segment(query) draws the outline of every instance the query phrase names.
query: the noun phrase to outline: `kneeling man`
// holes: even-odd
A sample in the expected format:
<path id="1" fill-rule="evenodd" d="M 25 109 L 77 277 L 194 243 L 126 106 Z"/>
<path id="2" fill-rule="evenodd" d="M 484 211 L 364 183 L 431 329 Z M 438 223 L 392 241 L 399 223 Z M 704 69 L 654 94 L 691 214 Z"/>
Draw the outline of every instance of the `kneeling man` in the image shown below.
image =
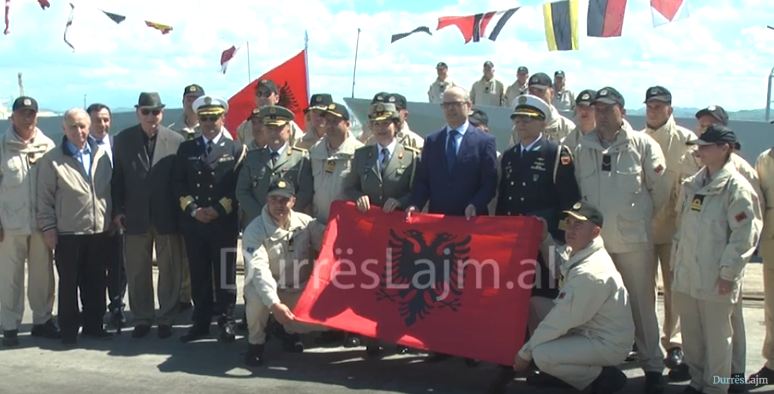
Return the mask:
<path id="1" fill-rule="evenodd" d="M 584 202 L 579 202 L 566 211 L 566 259 L 561 259 L 562 286 L 553 306 L 534 331 L 530 339 L 517 354 L 514 361 L 514 371 L 526 371 L 532 359 L 540 370 L 555 377 L 580 390 L 590 387 L 593 393 L 612 393 L 621 390 L 626 382 L 626 376 L 615 366 L 624 361 L 634 340 L 634 328 L 628 296 L 621 277 L 604 247 L 600 233 L 603 222 L 602 214 L 595 208 Z M 546 233 L 543 247 L 549 246 L 554 242 Z"/>

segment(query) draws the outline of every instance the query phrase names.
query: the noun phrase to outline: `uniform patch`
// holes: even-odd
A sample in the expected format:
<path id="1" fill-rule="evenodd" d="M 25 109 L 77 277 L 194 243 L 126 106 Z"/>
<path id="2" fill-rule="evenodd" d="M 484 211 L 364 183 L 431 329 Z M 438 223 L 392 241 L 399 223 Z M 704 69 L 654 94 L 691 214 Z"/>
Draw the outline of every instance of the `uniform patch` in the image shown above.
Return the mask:
<path id="1" fill-rule="evenodd" d="M 655 171 L 658 175 L 659 174 L 663 171 L 664 167 L 662 165 L 658 165 L 655 169 Z"/>
<path id="2" fill-rule="evenodd" d="M 741 212 L 735 216 L 735 220 L 738 222 L 742 222 L 743 220 L 747 219 L 747 215 L 746 212 Z"/>
<path id="3" fill-rule="evenodd" d="M 691 210 L 693 211 L 700 212 L 702 207 L 703 201 L 705 196 L 703 195 L 695 195 L 692 201 L 691 202 Z"/>
<path id="4" fill-rule="evenodd" d="M 327 160 L 325 164 L 325 168 L 324 169 L 326 173 L 332 173 L 335 171 L 336 165 L 336 161 L 334 160 Z"/>

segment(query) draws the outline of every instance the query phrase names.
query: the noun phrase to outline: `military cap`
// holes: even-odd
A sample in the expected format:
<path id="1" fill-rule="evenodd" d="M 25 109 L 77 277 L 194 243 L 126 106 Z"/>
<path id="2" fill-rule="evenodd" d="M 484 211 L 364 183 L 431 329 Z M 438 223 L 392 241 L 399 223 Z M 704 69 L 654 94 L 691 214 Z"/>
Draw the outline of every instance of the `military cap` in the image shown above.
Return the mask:
<path id="1" fill-rule="evenodd" d="M 474 108 L 469 115 L 469 119 L 470 123 L 477 127 L 482 125 L 488 127 L 488 123 L 489 119 L 487 113 L 482 110 L 478 108 Z"/>
<path id="2" fill-rule="evenodd" d="M 384 103 L 388 102 L 388 98 L 391 94 L 388 92 L 383 91 L 375 94 L 371 102 L 371 104 L 377 103 L 380 102 Z"/>
<path id="3" fill-rule="evenodd" d="M 528 68 L 525 66 L 519 66 L 517 70 L 517 73 L 527 73 L 528 75 L 529 71 Z"/>
<path id="4" fill-rule="evenodd" d="M 310 99 L 309 105 L 304 111 L 305 113 L 311 110 L 319 110 L 333 102 L 331 94 L 324 93 L 322 94 L 313 94 Z"/>
<path id="5" fill-rule="evenodd" d="M 349 112 L 346 107 L 342 104 L 336 103 L 334 102 L 320 110 L 323 112 L 348 121 L 350 120 Z"/>
<path id="6" fill-rule="evenodd" d="M 529 78 L 528 83 L 528 87 L 535 87 L 545 89 L 553 86 L 551 78 L 546 74 L 541 72 L 534 74 Z"/>
<path id="7" fill-rule="evenodd" d="M 199 97 L 205 94 L 205 92 L 203 88 L 199 85 L 196 84 L 192 84 L 185 87 L 184 90 L 183 96 L 194 95 L 195 97 Z"/>
<path id="8" fill-rule="evenodd" d="M 511 119 L 512 119 L 518 116 L 525 116 L 545 120 L 550 118 L 550 106 L 540 98 L 536 96 L 528 94 L 517 96 L 514 101 L 515 107 L 513 112 L 511 115 Z"/>
<path id="9" fill-rule="evenodd" d="M 370 106 L 368 116 L 370 120 L 375 121 L 379 121 L 387 119 L 400 119 L 400 115 L 395 105 L 391 103 L 375 103 Z"/>
<path id="10" fill-rule="evenodd" d="M 659 101 L 671 104 L 672 98 L 671 92 L 667 89 L 661 86 L 654 86 L 649 88 L 646 92 L 646 97 L 644 102 L 646 103 L 650 101 Z"/>
<path id="11" fill-rule="evenodd" d="M 484 62 L 483 67 L 495 68 L 494 67 L 494 66 L 493 62 L 492 62 L 488 60 Z"/>
<path id="12" fill-rule="evenodd" d="M 280 178 L 275 181 L 271 183 L 268 189 L 267 196 L 276 195 L 283 196 L 289 198 L 295 196 L 295 186 L 291 180 Z"/>
<path id="13" fill-rule="evenodd" d="M 444 62 L 438 62 L 436 66 L 436 68 L 448 68 L 447 64 Z"/>
<path id="14" fill-rule="evenodd" d="M 686 145 L 711 145 L 727 143 L 735 147 L 739 143 L 735 134 L 730 128 L 723 125 L 717 124 L 713 124 L 708 127 L 698 139 L 688 141 Z"/>
<path id="15" fill-rule="evenodd" d="M 402 110 L 407 108 L 407 99 L 402 95 L 398 93 L 390 93 L 387 97 L 387 103 L 391 103 L 395 105 L 398 110 Z"/>
<path id="16" fill-rule="evenodd" d="M 621 106 L 622 109 L 625 105 L 625 101 L 623 97 L 615 88 L 609 87 L 604 87 L 598 91 L 594 98 L 593 103 L 613 104 L 617 104 Z"/>
<path id="17" fill-rule="evenodd" d="M 276 85 L 272 80 L 266 79 L 262 79 L 257 83 L 256 87 L 256 91 L 259 92 L 272 92 L 276 94 L 280 93 Z"/>
<path id="18" fill-rule="evenodd" d="M 192 107 L 194 111 L 199 115 L 220 115 L 228 111 L 228 104 L 225 100 L 207 95 L 205 95 L 198 98 L 192 103 Z"/>
<path id="19" fill-rule="evenodd" d="M 26 96 L 20 96 L 13 102 L 12 107 L 12 111 L 22 110 L 26 109 L 30 109 L 38 113 L 38 103 L 34 98 Z"/>
<path id="20" fill-rule="evenodd" d="M 562 211 L 566 214 L 573 217 L 578 220 L 583 221 L 588 221 L 600 227 L 604 226 L 603 225 L 603 214 L 596 208 L 590 204 L 582 201 L 576 203 L 572 206 L 570 210 Z"/>
<path id="21" fill-rule="evenodd" d="M 724 108 L 718 105 L 711 105 L 707 107 L 696 112 L 695 116 L 697 119 L 705 115 L 708 115 L 714 118 L 718 121 L 724 125 L 728 125 L 729 117 L 727 113 Z"/>
<path id="22" fill-rule="evenodd" d="M 565 72 L 562 70 L 557 70 L 554 75 L 556 79 L 556 77 L 559 77 L 564 78 L 565 76 Z"/>
<path id="23" fill-rule="evenodd" d="M 594 99 L 597 93 L 595 90 L 587 89 L 580 92 L 576 98 L 576 106 L 588 106 L 592 105 Z"/>
<path id="24" fill-rule="evenodd" d="M 279 126 L 283 126 L 293 120 L 294 120 L 294 113 L 290 110 L 282 106 L 276 105 L 268 105 L 260 107 L 255 115 L 260 119 L 264 125 Z"/>

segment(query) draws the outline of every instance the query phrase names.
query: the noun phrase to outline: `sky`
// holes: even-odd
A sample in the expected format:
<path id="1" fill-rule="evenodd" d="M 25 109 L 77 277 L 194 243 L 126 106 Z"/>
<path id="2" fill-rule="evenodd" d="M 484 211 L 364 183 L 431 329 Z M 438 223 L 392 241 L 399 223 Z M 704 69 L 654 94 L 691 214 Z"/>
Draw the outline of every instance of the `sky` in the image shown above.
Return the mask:
<path id="1" fill-rule="evenodd" d="M 254 78 L 304 49 L 304 32 L 308 32 L 309 93 L 329 92 L 338 100 L 351 95 L 357 28 L 361 28 L 354 97 L 370 98 L 378 91 L 402 92 L 410 101 L 427 101 L 427 88 L 435 80 L 435 63 L 447 62 L 451 79 L 468 89 L 481 75 L 483 62 L 490 59 L 495 65 L 495 76 L 507 86 L 514 82 L 517 66 L 526 65 L 531 72 L 565 70 L 568 88 L 576 92 L 586 88 L 616 87 L 625 96 L 628 108 L 639 109 L 648 86 L 663 85 L 672 91 L 674 106 L 696 108 L 718 103 L 729 110 L 759 109 L 765 106 L 768 77 L 774 65 L 774 31 L 765 26 L 774 24 L 774 4 L 769 0 L 689 0 L 678 21 L 654 27 L 648 0 L 628 0 L 622 38 L 593 38 L 585 36 L 588 0 L 579 1 L 579 51 L 548 52 L 545 40 L 541 1 L 483 0 L 422 1 L 418 0 L 366 1 L 342 0 L 218 0 L 72 0 L 76 10 L 69 38 L 75 47 L 74 52 L 61 40 L 70 8 L 65 0 L 50 0 L 52 7 L 42 11 L 35 0 L 11 0 L 11 34 L 0 37 L 0 104 L 18 95 L 17 72 L 23 72 L 25 93 L 38 99 L 41 107 L 61 111 L 87 103 L 102 102 L 114 108 L 132 108 L 140 91 L 158 91 L 168 107 L 180 107 L 183 87 L 193 82 L 202 85 L 208 93 L 227 99 Z M 466 44 L 455 26 L 435 31 L 438 17 L 508 9 L 521 6 L 495 40 Z M 239 48 L 225 75 L 220 73 L 219 54 L 233 44 Z M 429 25 L 433 35 L 417 34 L 391 44 L 390 35 Z M 168 36 L 145 26 L 145 19 L 170 25 L 175 28 Z M 128 19 L 117 25 L 99 10 L 125 15 Z M 248 41 L 251 68 L 248 74 Z"/>

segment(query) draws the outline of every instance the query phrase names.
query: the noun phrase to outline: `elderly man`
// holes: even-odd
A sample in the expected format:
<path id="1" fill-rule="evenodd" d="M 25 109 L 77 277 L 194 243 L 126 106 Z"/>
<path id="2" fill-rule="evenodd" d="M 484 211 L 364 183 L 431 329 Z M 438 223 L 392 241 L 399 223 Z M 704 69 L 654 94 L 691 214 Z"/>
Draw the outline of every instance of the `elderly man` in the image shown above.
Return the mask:
<path id="1" fill-rule="evenodd" d="M 190 342 L 208 336 L 213 313 L 219 314 L 218 323 L 220 329 L 219 342 L 234 342 L 235 332 L 233 311 L 236 300 L 236 248 L 239 229 L 235 196 L 236 179 L 246 153 L 245 145 L 224 137 L 228 132 L 223 126 L 223 117 L 229 107 L 225 100 L 205 95 L 196 100 L 193 106 L 198 115 L 202 134 L 199 138 L 181 143 L 177 153 L 174 181 L 180 209 L 183 213 L 182 225 L 189 265 L 194 309 L 192 318 L 194 323 L 187 333 L 180 338 L 182 342 Z"/>
<path id="2" fill-rule="evenodd" d="M 634 328 L 628 294 L 622 279 L 604 245 L 601 235 L 603 223 L 602 213 L 589 204 L 578 202 L 566 211 L 566 248 L 558 260 L 561 264 L 560 269 L 564 280 L 558 296 L 551 305 L 546 303 L 542 320 L 527 342 L 520 350 L 514 360 L 514 371 L 527 371 L 531 360 L 544 372 L 555 377 L 579 390 L 590 388 L 590 392 L 604 394 L 620 391 L 626 384 L 627 378 L 616 366 L 625 360 L 634 337 Z M 545 232 L 544 250 L 552 244 L 552 238 Z"/>
<path id="3" fill-rule="evenodd" d="M 566 84 L 565 71 L 559 70 L 554 73 L 554 87 L 553 85 L 554 95 L 553 106 L 560 111 L 572 111 L 575 107 L 575 97 L 572 91 L 566 88 Z"/>
<path id="4" fill-rule="evenodd" d="M 624 97 L 612 87 L 605 87 L 598 91 L 594 101 L 597 126 L 593 132 L 585 136 L 576 151 L 575 163 L 576 175 L 583 200 L 599 208 L 607 219 L 601 233 L 605 246 L 622 277 L 630 296 L 635 327 L 635 337 L 640 363 L 645 373 L 645 394 L 663 393 L 664 383 L 662 374 L 664 366 L 663 354 L 659 345 L 659 332 L 655 306 L 655 283 L 656 267 L 653 255 L 653 236 L 650 226 L 653 216 L 654 207 L 660 207 L 667 203 L 667 197 L 660 186 L 666 165 L 663 154 L 656 141 L 644 134 L 635 132 L 624 120 Z"/>
<path id="5" fill-rule="evenodd" d="M 291 352 L 302 352 L 304 348 L 298 334 L 310 328 L 295 320 L 292 310 L 299 298 L 311 274 L 313 263 L 310 225 L 314 219 L 293 209 L 296 201 L 295 188 L 291 180 L 279 179 L 271 184 L 267 196 L 267 204 L 262 208 L 261 215 L 246 228 L 243 235 L 243 251 L 246 268 L 244 289 L 248 326 L 248 351 L 245 357 L 245 363 L 249 366 L 260 366 L 263 361 L 264 345 L 267 338 L 266 332 L 270 314 L 284 327 L 285 333 L 282 338 L 284 350 Z"/>
<path id="6" fill-rule="evenodd" d="M 123 238 L 112 225 L 105 245 L 108 250 L 106 252 L 107 290 L 109 303 L 107 308 L 110 314 L 109 323 L 116 328 L 125 323 L 124 308 L 125 306 L 123 300 L 126 292 L 127 282 L 123 258 Z M 112 114 L 109 107 L 100 103 L 95 103 L 88 106 L 86 110 L 90 117 L 90 124 L 89 133 L 99 147 L 104 150 L 110 161 L 112 168 L 112 156 L 113 136 L 110 132 Z"/>
<path id="7" fill-rule="evenodd" d="M 505 106 L 511 106 L 515 99 L 519 96 L 528 93 L 528 87 L 527 83 L 529 76 L 529 72 L 527 66 L 519 66 L 517 70 L 517 78 L 515 82 L 506 89 L 505 96 Z"/>
<path id="8" fill-rule="evenodd" d="M 592 102 L 596 94 L 596 90 L 587 89 L 580 92 L 575 101 L 575 116 L 576 126 L 570 134 L 562 140 L 562 143 L 568 147 L 572 151 L 574 151 L 583 137 L 593 131 L 596 126 L 594 110 Z"/>
<path id="9" fill-rule="evenodd" d="M 307 130 L 302 138 L 298 138 L 295 142 L 295 146 L 304 150 L 308 150 L 320 139 L 324 136 L 325 130 L 322 126 L 322 113 L 323 109 L 333 102 L 331 95 L 322 93 L 324 94 L 313 94 L 310 99 L 309 106 L 303 111 L 308 115 L 309 119 L 307 123 Z"/>
<path id="10" fill-rule="evenodd" d="M 25 301 L 24 295 L 25 263 L 27 262 L 29 303 L 33 312 L 33 326 L 31 335 L 56 339 L 60 338 L 60 331 L 51 317 L 54 299 L 54 279 L 51 252 L 46 246 L 35 220 L 36 181 L 38 169 L 37 163 L 45 153 L 54 148 L 55 144 L 37 126 L 38 103 L 32 97 L 22 96 L 13 102 L 9 129 L 3 135 L 0 144 L 0 323 L 4 329 L 3 346 L 18 346 L 18 327 L 23 317 Z"/>
<path id="11" fill-rule="evenodd" d="M 296 205 L 299 211 L 306 211 L 312 202 L 313 190 L 313 180 L 310 161 L 306 150 L 289 145 L 290 133 L 290 122 L 295 116 L 289 109 L 279 106 L 263 106 L 256 116 L 261 122 L 268 135 L 268 147 L 248 152 L 243 166 L 239 173 L 236 185 L 236 194 L 240 207 L 245 212 L 244 225 L 246 226 L 259 215 L 266 201 L 266 194 L 271 184 L 280 178 L 292 180 L 298 187 L 298 197 Z"/>
<path id="12" fill-rule="evenodd" d="M 185 87 L 184 89 L 182 101 L 183 109 L 180 120 L 170 125 L 169 128 L 175 130 L 182 135 L 186 141 L 198 137 L 196 128 L 199 126 L 198 118 L 192 107 L 192 103 L 198 98 L 205 94 L 204 88 L 196 84 L 192 84 Z"/>
<path id="13" fill-rule="evenodd" d="M 181 135 L 161 125 L 165 106 L 156 92 L 142 92 L 135 110 L 140 123 L 123 131 L 114 138 L 112 192 L 114 226 L 125 231 L 125 263 L 128 282 L 129 303 L 134 319 L 133 338 L 146 337 L 155 319 L 158 324 L 158 336 L 164 339 L 172 335 L 173 318 L 178 311 L 182 276 L 181 271 L 182 258 L 178 224 L 178 211 L 172 183 L 175 153 L 184 139 Z M 160 312 L 155 311 L 152 263 L 154 249 L 158 271 L 157 293 Z"/>
<path id="14" fill-rule="evenodd" d="M 111 181 L 112 166 L 106 150 L 100 147 L 89 134 L 90 118 L 84 110 L 75 108 L 67 111 L 64 116 L 63 127 L 65 135 L 61 147 L 49 151 L 40 162 L 37 184 L 37 222 L 43 234 L 46 245 L 55 252 L 56 265 L 59 279 L 58 294 L 58 314 L 63 344 L 75 345 L 79 326 L 83 327 L 82 335 L 99 338 L 111 336 L 103 327 L 103 317 L 106 308 L 105 295 L 106 286 L 105 263 L 109 249 L 104 246 L 109 240 L 109 230 L 111 223 Z M 79 293 L 83 311 L 78 311 Z"/>
<path id="15" fill-rule="evenodd" d="M 506 106 L 510 104 L 505 102 L 505 92 L 504 83 L 494 78 L 494 66 L 492 62 L 487 60 L 483 65 L 483 77 L 477 81 L 472 85 L 470 93 L 470 100 L 473 105 L 502 106 Z"/>
<path id="16" fill-rule="evenodd" d="M 281 93 L 274 81 L 266 79 L 258 80 L 256 87 L 255 100 L 255 108 L 258 109 L 266 105 L 275 105 L 280 104 L 282 98 Z M 237 137 L 242 144 L 249 147 L 253 139 L 254 129 L 249 119 L 237 126 Z M 303 132 L 295 122 L 291 122 L 291 143 L 294 143 L 296 138 L 300 138 Z M 230 133 L 227 137 L 230 138 Z"/>
<path id="17" fill-rule="evenodd" d="M 428 102 L 432 104 L 441 104 L 443 93 L 449 88 L 457 85 L 448 77 L 448 65 L 444 62 L 439 62 L 436 66 L 437 78 L 430 86 L 428 90 Z"/>

